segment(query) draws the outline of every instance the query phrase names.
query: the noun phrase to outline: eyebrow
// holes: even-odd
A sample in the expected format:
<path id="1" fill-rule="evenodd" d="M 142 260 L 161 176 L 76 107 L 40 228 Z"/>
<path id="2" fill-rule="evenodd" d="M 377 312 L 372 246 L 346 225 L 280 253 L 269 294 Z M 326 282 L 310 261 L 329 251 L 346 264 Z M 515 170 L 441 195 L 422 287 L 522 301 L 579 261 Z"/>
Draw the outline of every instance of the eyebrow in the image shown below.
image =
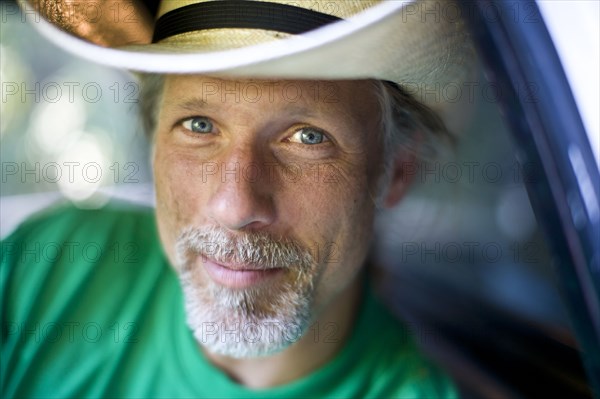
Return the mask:
<path id="1" fill-rule="evenodd" d="M 204 100 L 200 98 L 196 97 L 197 98 L 192 98 L 182 103 L 178 104 L 177 103 L 177 108 L 183 109 L 189 111 L 194 112 L 200 109 L 206 108 L 209 104 Z"/>

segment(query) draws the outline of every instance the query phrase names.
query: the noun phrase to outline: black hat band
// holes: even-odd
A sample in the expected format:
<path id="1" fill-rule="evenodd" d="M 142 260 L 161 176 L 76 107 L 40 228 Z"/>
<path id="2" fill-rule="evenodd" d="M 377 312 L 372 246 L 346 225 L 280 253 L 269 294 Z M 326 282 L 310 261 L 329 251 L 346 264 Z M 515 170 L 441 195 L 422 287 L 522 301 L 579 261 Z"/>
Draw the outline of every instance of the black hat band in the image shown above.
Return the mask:
<path id="1" fill-rule="evenodd" d="M 167 12 L 157 20 L 153 38 L 153 44 L 172 36 L 193 31 L 222 28 L 240 28 L 269 30 L 292 34 L 301 34 L 316 29 L 333 22 L 341 20 L 341 18 L 327 14 L 299 7 L 278 3 L 238 0 L 227 0 L 223 1 L 209 1 L 192 4 Z"/>

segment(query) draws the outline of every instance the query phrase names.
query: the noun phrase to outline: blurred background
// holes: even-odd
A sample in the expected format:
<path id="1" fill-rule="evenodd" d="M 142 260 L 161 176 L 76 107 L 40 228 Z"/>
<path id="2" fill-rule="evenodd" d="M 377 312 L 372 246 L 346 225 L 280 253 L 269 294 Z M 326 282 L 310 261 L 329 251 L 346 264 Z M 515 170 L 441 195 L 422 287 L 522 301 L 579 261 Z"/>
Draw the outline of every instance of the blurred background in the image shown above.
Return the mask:
<path id="1" fill-rule="evenodd" d="M 461 384 L 465 397 L 516 397 L 545 392 L 538 386 L 552 377 L 555 385 L 545 385 L 552 394 L 589 396 L 571 327 L 552 264 L 529 202 L 524 181 L 537 178 L 534 166 L 517 163 L 518 155 L 498 108 L 498 97 L 481 74 L 473 91 L 474 117 L 461 134 L 461 141 L 444 157 L 414 172 L 415 187 L 401 205 L 380 215 L 373 254 L 381 268 L 380 286 L 386 301 L 404 318 L 418 342 L 453 374 Z M 5 238 L 26 216 L 57 201 L 69 201 L 80 207 L 103 207 L 111 197 L 152 205 L 153 197 L 148 144 L 137 114 L 139 87 L 134 77 L 123 71 L 105 68 L 73 56 L 46 41 L 22 19 L 14 2 L 2 1 L 0 57 L 1 100 L 0 104 L 2 177 L 0 195 L 0 235 Z"/>
<path id="2" fill-rule="evenodd" d="M 1 235 L 5 236 L 28 214 L 60 198 L 70 201 L 82 207 L 100 207 L 112 196 L 122 196 L 142 202 L 152 201 L 148 148 L 137 114 L 139 86 L 135 78 L 127 72 L 103 67 L 72 56 L 45 40 L 23 19 L 15 2 L 1 1 L 0 72 L 2 96 L 0 106 L 0 126 L 2 169 L 1 194 L 2 198 Z"/>

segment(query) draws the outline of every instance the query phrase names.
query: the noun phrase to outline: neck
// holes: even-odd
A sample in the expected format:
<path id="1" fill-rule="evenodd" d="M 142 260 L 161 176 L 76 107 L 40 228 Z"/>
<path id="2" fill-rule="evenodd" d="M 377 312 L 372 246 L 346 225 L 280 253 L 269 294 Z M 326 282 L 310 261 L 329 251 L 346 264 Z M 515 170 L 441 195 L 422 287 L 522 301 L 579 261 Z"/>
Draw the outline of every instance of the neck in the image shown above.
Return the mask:
<path id="1" fill-rule="evenodd" d="M 324 308 L 317 319 L 299 340 L 284 350 L 272 356 L 258 358 L 236 359 L 203 351 L 208 359 L 216 366 L 225 372 L 236 382 L 247 387 L 257 389 L 273 387 L 291 382 L 304 376 L 325 364 L 335 356 L 345 344 L 352 332 L 361 302 L 364 273 L 359 273 L 355 279 Z"/>

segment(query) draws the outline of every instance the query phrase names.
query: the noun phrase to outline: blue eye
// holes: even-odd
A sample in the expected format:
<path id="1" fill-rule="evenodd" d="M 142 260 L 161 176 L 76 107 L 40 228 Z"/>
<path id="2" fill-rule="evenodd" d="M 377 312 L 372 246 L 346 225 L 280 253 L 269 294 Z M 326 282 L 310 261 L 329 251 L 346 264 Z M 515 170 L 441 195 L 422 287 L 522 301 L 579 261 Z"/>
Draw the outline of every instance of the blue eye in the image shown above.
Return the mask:
<path id="1" fill-rule="evenodd" d="M 303 144 L 312 145 L 319 144 L 323 142 L 328 140 L 324 133 L 323 133 L 318 130 L 311 128 L 303 128 L 298 130 L 291 136 L 290 141 Z"/>
<path id="2" fill-rule="evenodd" d="M 194 117 L 183 121 L 182 126 L 186 129 L 196 133 L 211 133 L 213 130 L 213 123 L 208 118 L 204 117 Z"/>

